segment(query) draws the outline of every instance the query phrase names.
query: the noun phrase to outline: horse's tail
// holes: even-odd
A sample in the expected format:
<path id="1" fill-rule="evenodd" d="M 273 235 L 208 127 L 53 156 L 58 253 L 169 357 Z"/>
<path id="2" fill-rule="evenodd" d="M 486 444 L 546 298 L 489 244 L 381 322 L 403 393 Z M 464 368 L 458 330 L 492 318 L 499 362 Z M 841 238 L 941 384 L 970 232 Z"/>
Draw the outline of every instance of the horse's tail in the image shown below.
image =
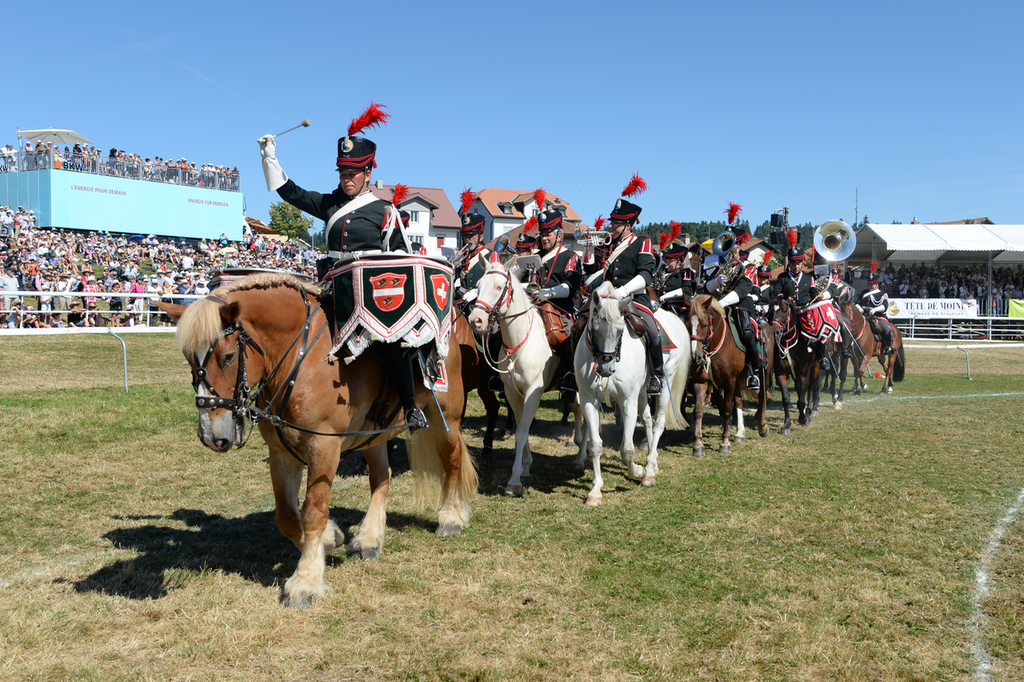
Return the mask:
<path id="1" fill-rule="evenodd" d="M 460 473 L 455 492 L 459 499 L 463 525 L 467 524 L 469 519 L 469 500 L 477 491 L 479 482 L 476 468 L 464 439 L 455 430 L 450 436 L 435 426 L 421 430 L 407 438 L 407 447 L 408 457 L 414 480 L 413 501 L 415 508 L 419 510 L 440 508 L 445 480 L 445 470 L 442 459 L 453 452 L 452 436 L 458 442 L 454 447 L 459 448 Z"/>
<path id="2" fill-rule="evenodd" d="M 687 342 L 678 367 L 672 377 L 670 385 L 671 399 L 674 404 L 669 406 L 665 411 L 665 427 L 680 430 L 685 430 L 689 428 L 684 416 L 684 407 L 688 377 L 690 373 L 690 364 L 691 356 L 689 352 L 689 344 Z"/>
<path id="3" fill-rule="evenodd" d="M 901 344 L 897 350 L 892 376 L 892 380 L 895 382 L 900 382 L 903 380 L 905 371 L 905 356 L 903 347 Z"/>

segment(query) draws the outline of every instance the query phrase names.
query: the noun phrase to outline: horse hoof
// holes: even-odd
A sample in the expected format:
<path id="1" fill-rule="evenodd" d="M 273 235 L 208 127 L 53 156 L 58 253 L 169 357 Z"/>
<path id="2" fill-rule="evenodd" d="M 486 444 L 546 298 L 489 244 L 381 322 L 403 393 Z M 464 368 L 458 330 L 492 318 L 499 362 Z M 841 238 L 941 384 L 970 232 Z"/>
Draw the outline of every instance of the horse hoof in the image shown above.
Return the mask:
<path id="1" fill-rule="evenodd" d="M 573 470 L 576 476 L 581 475 L 585 472 L 585 464 L 582 462 L 574 462 L 573 466 Z"/>
<path id="2" fill-rule="evenodd" d="M 311 595 L 304 595 L 288 598 L 282 597 L 282 604 L 287 608 L 292 608 L 302 610 L 307 610 L 311 607 L 313 599 Z"/>
<path id="3" fill-rule="evenodd" d="M 791 431 L 790 427 L 783 427 L 780 431 L 780 435 L 787 436 L 791 435 Z"/>
<path id="4" fill-rule="evenodd" d="M 360 554 L 361 559 L 368 561 L 379 561 L 380 555 L 379 548 L 374 547 L 362 550 Z"/>
<path id="5" fill-rule="evenodd" d="M 887 393 L 892 394 L 893 392 L 893 388 L 891 387 L 889 387 Z"/>
<path id="6" fill-rule="evenodd" d="M 741 436 L 737 436 L 733 438 L 732 442 L 737 444 L 744 443 L 745 441 L 745 437 Z"/>
<path id="7" fill-rule="evenodd" d="M 843 404 L 842 402 L 836 402 L 834 405 L 834 409 L 837 410 L 842 410 Z"/>
<path id="8" fill-rule="evenodd" d="M 719 449 L 719 452 L 724 453 L 729 453 L 731 452 L 731 448 L 729 444 L 722 444 Z"/>
<path id="9" fill-rule="evenodd" d="M 435 534 L 440 537 L 447 537 L 460 535 L 462 530 L 460 526 L 453 524 L 447 524 L 440 526 L 436 529 Z"/>
<path id="10" fill-rule="evenodd" d="M 502 440 L 506 440 L 514 435 L 514 432 L 508 430 L 504 430 L 500 436 Z"/>
<path id="11" fill-rule="evenodd" d="M 704 457 L 705 453 L 705 449 L 702 447 L 698 447 L 700 448 L 694 448 L 692 454 L 693 456 L 698 458 L 703 457 Z"/>
<path id="12" fill-rule="evenodd" d="M 770 431 L 767 427 L 767 426 L 763 429 L 759 428 L 758 431 L 758 435 L 762 438 L 764 438 L 768 436 Z"/>
<path id="13" fill-rule="evenodd" d="M 819 410 L 816 409 L 811 411 L 810 415 L 812 418 L 817 417 L 820 415 Z"/>
<path id="14" fill-rule="evenodd" d="M 522 475 L 521 478 L 522 487 L 529 487 L 530 483 L 531 483 L 532 477 L 528 475 Z"/>
<path id="15" fill-rule="evenodd" d="M 514 486 L 510 485 L 511 486 L 507 486 L 504 492 L 505 496 L 521 498 L 523 495 L 523 485 L 518 485 Z"/>
<path id="16" fill-rule="evenodd" d="M 602 502 L 602 498 L 598 496 L 591 495 L 587 497 L 585 502 L 585 506 L 592 507 L 599 507 Z"/>
<path id="17" fill-rule="evenodd" d="M 647 488 L 654 487 L 656 483 L 656 478 L 653 476 L 645 476 L 642 480 L 642 486 Z"/>

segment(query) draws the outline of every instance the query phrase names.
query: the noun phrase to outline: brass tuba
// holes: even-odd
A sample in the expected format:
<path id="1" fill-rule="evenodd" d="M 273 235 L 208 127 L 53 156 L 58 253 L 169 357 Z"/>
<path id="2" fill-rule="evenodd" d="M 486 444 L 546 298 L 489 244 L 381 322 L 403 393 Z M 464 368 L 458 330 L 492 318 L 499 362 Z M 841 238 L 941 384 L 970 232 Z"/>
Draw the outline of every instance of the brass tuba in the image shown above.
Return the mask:
<path id="1" fill-rule="evenodd" d="M 815 231 L 813 240 L 815 249 L 826 261 L 841 261 L 847 259 L 853 252 L 857 243 L 856 235 L 847 223 L 841 220 L 829 220 L 824 223 Z"/>

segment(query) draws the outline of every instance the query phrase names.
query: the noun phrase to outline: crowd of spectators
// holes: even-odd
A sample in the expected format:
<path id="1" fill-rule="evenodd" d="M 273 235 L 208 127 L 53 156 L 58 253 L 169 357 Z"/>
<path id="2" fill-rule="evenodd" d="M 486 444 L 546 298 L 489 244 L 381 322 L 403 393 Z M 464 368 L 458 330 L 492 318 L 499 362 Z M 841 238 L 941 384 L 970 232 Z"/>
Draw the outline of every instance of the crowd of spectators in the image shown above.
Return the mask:
<path id="1" fill-rule="evenodd" d="M 315 276 L 316 253 L 300 243 L 285 243 L 259 235 L 247 235 L 242 242 L 230 242 L 226 239 L 190 241 L 103 233 L 39 229 L 26 220 L 14 231 L 0 233 L 0 296 L 3 303 L 0 324 L 5 327 L 33 327 L 171 325 L 151 303 L 152 297 L 135 294 L 150 294 L 161 299 L 186 303 L 209 292 L 210 278 L 219 270 L 232 267 L 277 269 Z M 32 294 L 8 293 L 18 291 Z"/>
<path id="2" fill-rule="evenodd" d="M 890 296 L 896 298 L 975 299 L 987 306 L 988 296 L 988 265 L 947 266 L 937 267 L 921 264 L 888 265 L 881 273 L 881 283 Z M 1013 266 L 993 266 L 992 285 L 992 310 L 991 315 L 1005 315 L 1009 299 L 1024 299 L 1024 265 L 1018 264 Z"/>
<path id="3" fill-rule="evenodd" d="M 238 191 L 240 186 L 237 166 L 230 169 L 225 166 L 205 163 L 198 166 L 184 158 L 166 160 L 160 157 L 142 157 L 137 154 L 113 148 L 106 155 L 94 145 L 65 145 L 62 152 L 59 145 L 27 142 L 20 154 L 10 143 L 0 150 L 0 172 L 26 171 L 51 168 L 86 173 L 233 191 Z"/>

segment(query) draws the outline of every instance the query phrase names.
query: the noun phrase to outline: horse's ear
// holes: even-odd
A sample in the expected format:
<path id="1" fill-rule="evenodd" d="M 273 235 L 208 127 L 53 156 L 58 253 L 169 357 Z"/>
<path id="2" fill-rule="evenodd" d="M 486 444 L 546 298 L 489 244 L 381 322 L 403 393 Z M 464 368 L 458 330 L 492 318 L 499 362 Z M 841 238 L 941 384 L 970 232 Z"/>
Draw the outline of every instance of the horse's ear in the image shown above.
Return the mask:
<path id="1" fill-rule="evenodd" d="M 485 270 L 487 269 L 489 262 L 487 256 L 489 255 L 481 252 L 476 259 L 479 266 Z"/>
<path id="2" fill-rule="evenodd" d="M 232 325 L 237 321 L 240 311 L 240 307 L 238 301 L 234 301 L 220 307 L 219 310 L 221 318 L 225 326 Z"/>
<path id="3" fill-rule="evenodd" d="M 681 307 L 683 307 L 687 309 L 691 309 L 691 299 L 687 295 L 683 294 L 682 297 Z"/>
<path id="4" fill-rule="evenodd" d="M 633 300 L 633 296 L 628 296 L 617 301 L 619 311 L 621 312 L 625 310 Z"/>
<path id="5" fill-rule="evenodd" d="M 186 308 L 186 307 L 182 305 L 158 301 L 154 301 L 155 305 L 176 321 L 180 319 Z"/>

